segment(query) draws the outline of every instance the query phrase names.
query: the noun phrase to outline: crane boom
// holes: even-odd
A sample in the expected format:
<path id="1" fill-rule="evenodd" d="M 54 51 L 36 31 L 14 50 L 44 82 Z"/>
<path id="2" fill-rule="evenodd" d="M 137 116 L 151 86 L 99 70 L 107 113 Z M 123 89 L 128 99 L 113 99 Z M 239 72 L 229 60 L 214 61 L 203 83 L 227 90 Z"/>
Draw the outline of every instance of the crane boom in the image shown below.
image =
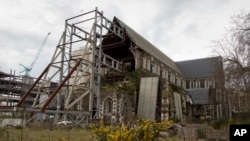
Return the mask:
<path id="1" fill-rule="evenodd" d="M 19 73 L 25 72 L 25 75 L 29 75 L 29 73 L 32 69 L 35 64 L 43 49 L 45 45 L 45 43 L 46 43 L 48 38 L 51 33 L 49 32 L 42 43 L 34 59 L 29 67 L 26 66 L 20 63 L 19 65 L 23 67 L 25 69 Z"/>
<path id="2" fill-rule="evenodd" d="M 50 32 L 49 32 L 43 42 L 40 48 L 39 49 L 39 50 L 33 61 L 30 66 L 30 69 L 32 69 L 38 58 L 41 53 L 42 49 L 44 48 L 45 44 L 46 43 L 48 38 L 50 34 Z"/>

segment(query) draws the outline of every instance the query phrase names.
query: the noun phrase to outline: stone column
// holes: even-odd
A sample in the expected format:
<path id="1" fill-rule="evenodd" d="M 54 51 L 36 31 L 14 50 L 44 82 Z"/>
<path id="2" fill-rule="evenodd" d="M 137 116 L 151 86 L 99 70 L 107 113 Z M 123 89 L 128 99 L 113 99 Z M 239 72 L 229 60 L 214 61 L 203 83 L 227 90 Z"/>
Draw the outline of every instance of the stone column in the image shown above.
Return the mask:
<path id="1" fill-rule="evenodd" d="M 115 91 L 112 96 L 113 103 L 112 116 L 112 120 L 113 124 L 116 124 L 117 122 L 117 116 L 118 112 L 117 114 L 118 110 L 118 100 L 116 91 Z"/>
<path id="2" fill-rule="evenodd" d="M 118 101 L 119 105 L 118 113 L 119 115 L 119 122 L 120 124 L 124 122 L 123 121 L 124 117 L 123 118 L 124 112 L 124 96 L 122 92 L 120 99 L 119 97 L 119 103 Z"/>
<path id="3" fill-rule="evenodd" d="M 131 51 L 134 57 L 135 61 L 135 69 L 139 69 L 143 67 L 143 65 L 142 67 L 143 63 L 142 60 L 143 62 L 142 57 L 142 51 L 140 50 L 139 49 L 137 46 L 132 46 L 131 48 L 130 46 L 130 51 Z"/>

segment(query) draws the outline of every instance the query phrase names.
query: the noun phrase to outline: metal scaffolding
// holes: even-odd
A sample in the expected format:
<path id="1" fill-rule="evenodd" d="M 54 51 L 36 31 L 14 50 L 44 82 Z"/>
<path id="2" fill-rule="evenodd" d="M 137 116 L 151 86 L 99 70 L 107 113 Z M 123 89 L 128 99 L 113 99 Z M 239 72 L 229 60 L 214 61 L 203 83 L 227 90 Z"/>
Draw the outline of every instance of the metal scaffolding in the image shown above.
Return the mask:
<path id="1" fill-rule="evenodd" d="M 56 101 L 55 120 L 57 122 L 59 114 L 63 112 L 65 115 L 69 114 L 73 111 L 85 113 L 83 116 L 87 116 L 92 119 L 99 119 L 101 72 L 101 67 L 104 66 L 118 71 L 122 71 L 122 63 L 115 59 L 103 53 L 102 48 L 102 44 L 103 38 L 109 34 L 116 36 L 122 39 L 124 38 L 124 33 L 123 29 L 119 27 L 105 17 L 103 16 L 103 12 L 99 12 L 97 8 L 95 10 L 70 18 L 65 21 L 65 29 L 61 37 L 51 60 L 51 61 L 38 78 L 22 98 L 17 105 L 19 108 L 28 95 L 36 88 L 38 88 L 38 90 L 32 106 L 33 109 L 40 109 L 43 113 L 50 109 L 52 101 Z M 58 80 L 58 86 L 52 89 L 49 85 L 52 80 Z M 85 99 L 88 98 L 88 109 L 82 107 L 83 99 Z M 47 95 L 47 98 L 41 100 L 42 95 Z M 78 49 L 78 53 L 74 52 Z"/>

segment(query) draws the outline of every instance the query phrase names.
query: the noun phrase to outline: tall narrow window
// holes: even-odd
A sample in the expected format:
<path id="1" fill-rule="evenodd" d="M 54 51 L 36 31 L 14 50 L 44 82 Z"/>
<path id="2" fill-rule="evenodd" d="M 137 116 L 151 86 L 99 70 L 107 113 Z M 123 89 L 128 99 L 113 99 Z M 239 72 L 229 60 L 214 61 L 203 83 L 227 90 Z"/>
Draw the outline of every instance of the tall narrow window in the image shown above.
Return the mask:
<path id="1" fill-rule="evenodd" d="M 108 98 L 105 102 L 105 113 L 107 114 L 112 113 L 113 106 L 113 102 L 111 98 Z"/>
<path id="2" fill-rule="evenodd" d="M 190 83 L 189 82 L 191 81 L 187 80 L 186 83 L 186 88 L 189 89 L 190 87 Z"/>

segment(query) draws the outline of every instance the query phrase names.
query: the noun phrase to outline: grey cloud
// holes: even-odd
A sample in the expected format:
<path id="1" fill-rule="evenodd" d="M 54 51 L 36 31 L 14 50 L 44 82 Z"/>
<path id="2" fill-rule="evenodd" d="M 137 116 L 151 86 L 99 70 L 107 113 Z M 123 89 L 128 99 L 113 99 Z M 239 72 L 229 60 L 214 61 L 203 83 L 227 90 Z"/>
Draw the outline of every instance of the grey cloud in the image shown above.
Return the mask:
<path id="1" fill-rule="evenodd" d="M 1 42 L 5 44 L 9 49 L 13 49 L 21 51 L 24 51 L 25 48 L 34 48 L 31 46 L 35 46 L 37 42 L 38 43 L 41 42 L 42 38 L 40 35 L 41 34 L 37 34 L 26 32 L 19 32 L 14 30 L 16 29 L 0 29 L 0 38 Z M 28 45 L 30 46 L 27 46 Z"/>
<path id="2" fill-rule="evenodd" d="M 112 4 L 108 4 L 107 6 L 101 7 L 100 6 L 100 10 L 102 10 L 103 11 L 105 16 L 111 20 L 113 20 L 114 15 L 115 16 L 119 18 L 123 17 L 122 16 L 121 12 L 122 14 L 122 12 L 116 5 Z"/>
<path id="3" fill-rule="evenodd" d="M 217 1 L 217 0 L 206 1 L 194 0 L 161 0 L 161 2 L 159 2 L 158 9 L 153 10 L 157 10 L 157 14 L 155 16 L 152 20 L 153 21 L 155 26 L 148 30 L 154 30 L 151 32 L 155 35 L 153 35 L 154 39 L 153 39 L 156 43 L 165 41 L 167 44 L 166 40 L 170 40 L 168 41 L 170 42 L 172 35 L 168 32 L 173 30 L 176 23 L 180 23 L 184 22 L 181 19 L 179 20 L 176 19 L 180 17 L 179 16 L 184 14 L 185 12 L 189 12 L 190 17 L 186 17 L 192 19 L 193 23 L 187 23 L 186 27 L 182 27 L 184 28 L 183 34 L 185 34 L 189 35 L 197 31 L 197 24 L 195 21 L 201 20 L 199 19 L 194 19 L 195 17 L 196 16 L 191 14 L 196 13 L 206 16 L 211 12 L 212 13 L 217 11 L 214 10 L 220 10 L 220 8 L 227 4 L 226 0 Z"/>
<path id="4" fill-rule="evenodd" d="M 197 32 L 197 25 L 193 24 L 195 23 L 191 23 L 189 24 L 185 27 L 184 32 L 186 34 L 192 34 L 196 32 Z"/>
<path id="5" fill-rule="evenodd" d="M 24 56 L 29 56 L 30 50 L 34 50 L 39 47 L 47 32 L 52 32 L 46 46 L 50 49 L 44 51 L 49 51 L 53 52 L 58 41 L 64 29 L 64 23 L 65 19 L 75 16 L 93 9 L 98 5 L 99 10 L 104 12 L 105 16 L 112 20 L 113 16 L 116 16 L 122 20 L 134 29 L 142 30 L 138 32 L 155 45 L 165 51 L 168 51 L 169 55 L 173 55 L 169 51 L 181 50 L 183 49 L 175 45 L 183 45 L 176 43 L 185 40 L 185 35 L 193 39 L 191 36 L 198 35 L 200 31 L 198 23 L 196 21 L 201 19 L 188 20 L 189 23 L 185 23 L 185 24 L 181 31 L 177 32 L 173 30 L 176 26 L 175 24 L 179 22 L 185 22 L 181 20 L 177 21 L 178 18 L 188 12 L 190 19 L 195 18 L 194 14 L 204 14 L 204 18 L 210 14 L 213 14 L 217 12 L 221 12 L 222 8 L 232 1 L 224 0 L 177 0 L 137 1 L 133 1 L 131 0 L 119 2 L 110 0 L 105 1 L 99 0 L 92 0 L 88 1 L 76 0 L 72 1 L 68 0 L 32 0 L 12 0 L 6 1 L 0 0 L 0 4 L 3 10 L 0 9 L 2 21 L 4 21 L 6 25 L 2 22 L 0 28 L 0 49 L 4 49 L 15 50 L 23 53 Z M 132 23 L 141 22 L 148 15 L 147 21 L 133 25 L 129 24 Z M 141 17 L 134 17 L 138 15 L 142 13 Z M 147 4 L 147 8 L 142 4 Z M 193 44 L 186 44 L 188 45 L 193 46 Z M 138 7 L 138 11 L 134 10 Z M 135 21 L 127 21 L 131 19 Z M 177 36 L 181 34 L 181 38 Z M 32 54 L 30 58 L 34 58 Z M 150 8 L 149 4 L 153 6 Z M 174 37 L 172 33 L 176 34 Z M 139 27 L 134 27 L 139 25 Z"/>

